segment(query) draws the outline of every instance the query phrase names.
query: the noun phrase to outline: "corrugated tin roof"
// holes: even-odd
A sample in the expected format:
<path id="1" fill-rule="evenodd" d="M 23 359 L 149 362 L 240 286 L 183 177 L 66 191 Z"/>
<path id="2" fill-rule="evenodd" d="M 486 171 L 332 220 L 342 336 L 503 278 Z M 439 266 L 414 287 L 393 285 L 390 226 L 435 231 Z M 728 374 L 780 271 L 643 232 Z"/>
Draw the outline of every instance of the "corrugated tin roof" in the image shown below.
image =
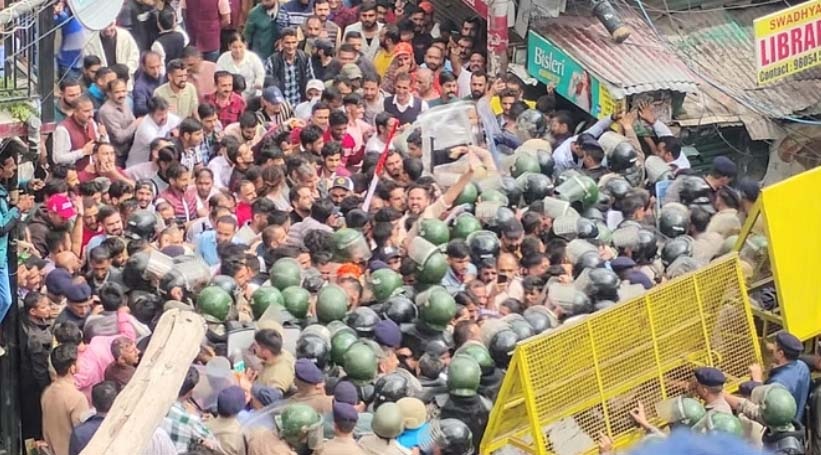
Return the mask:
<path id="1" fill-rule="evenodd" d="M 563 15 L 557 18 L 548 18 L 538 19 L 531 25 L 535 31 L 574 57 L 580 64 L 617 89 L 621 89 L 626 95 L 663 90 L 669 90 L 681 92 L 693 92 L 697 90 L 697 80 L 680 60 L 663 45 L 645 23 L 636 17 L 627 16 L 625 20 L 633 30 L 629 38 L 621 44 L 614 43 L 607 32 L 595 17 Z"/>
<path id="2" fill-rule="evenodd" d="M 821 110 L 821 68 L 803 72 L 773 84 L 758 87 L 755 80 L 754 45 L 752 30 L 752 20 L 778 9 L 773 7 L 760 7 L 736 12 L 724 12 L 718 11 L 699 13 L 673 14 L 670 19 L 659 19 L 655 25 L 669 38 L 680 57 L 688 59 L 694 71 L 717 83 L 736 98 L 740 98 L 757 112 L 768 117 L 776 118 L 800 113 L 813 114 Z"/>

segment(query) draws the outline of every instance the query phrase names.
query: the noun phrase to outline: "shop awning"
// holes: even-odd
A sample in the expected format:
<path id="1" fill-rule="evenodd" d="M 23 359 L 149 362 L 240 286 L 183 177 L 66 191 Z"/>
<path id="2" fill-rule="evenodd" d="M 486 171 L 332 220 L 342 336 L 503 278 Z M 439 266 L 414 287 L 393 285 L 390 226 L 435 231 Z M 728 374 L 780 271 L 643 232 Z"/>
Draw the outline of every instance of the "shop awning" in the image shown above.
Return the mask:
<path id="1" fill-rule="evenodd" d="M 625 20 L 633 31 L 628 40 L 620 44 L 615 43 L 598 20 L 591 16 L 571 16 L 565 15 L 555 18 L 542 18 L 531 23 L 532 30 L 567 54 L 602 82 L 609 86 L 614 97 L 620 99 L 627 95 L 666 90 L 685 93 L 697 91 L 697 80 L 678 57 L 668 50 L 656 37 L 653 31 L 637 17 L 625 13 Z"/>
<path id="2" fill-rule="evenodd" d="M 669 20 L 660 18 L 655 25 L 665 34 L 681 58 L 686 58 L 696 74 L 722 88 L 721 92 L 760 115 L 776 119 L 784 116 L 805 114 L 810 115 L 821 112 L 821 68 L 812 69 L 792 76 L 770 85 L 757 86 L 752 25 L 755 18 L 779 10 L 783 6 L 775 5 L 732 11 L 715 11 L 700 13 L 693 12 L 673 14 Z"/>

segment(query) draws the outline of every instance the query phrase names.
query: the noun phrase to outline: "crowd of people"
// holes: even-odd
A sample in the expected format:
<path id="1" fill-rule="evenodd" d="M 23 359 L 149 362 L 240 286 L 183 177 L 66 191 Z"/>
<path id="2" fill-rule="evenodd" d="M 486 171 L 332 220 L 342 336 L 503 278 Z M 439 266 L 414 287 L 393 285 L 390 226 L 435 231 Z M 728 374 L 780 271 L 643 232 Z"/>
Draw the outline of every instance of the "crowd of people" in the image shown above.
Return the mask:
<path id="1" fill-rule="evenodd" d="M 14 191 L 13 207 L 0 206 L 0 234 L 17 231 L 20 239 L 17 291 L 21 321 L 21 392 L 23 437 L 53 455 L 78 455 L 92 438 L 120 392 L 132 379 L 163 313 L 172 308 L 199 312 L 209 330 L 171 408 L 143 453 L 152 455 L 221 453 L 226 455 L 337 454 L 469 454 L 477 449 L 516 343 L 625 301 L 728 252 L 760 190 L 755 182 L 738 177 L 734 161 L 718 156 L 706 176 L 693 173 L 679 140 L 643 102 L 592 124 L 556 108 L 557 98 L 550 89 L 536 100 L 525 100 L 525 84 L 513 74 L 487 74 L 483 21 L 470 18 L 459 24 L 436 20 L 430 2 L 364 0 L 352 6 L 339 0 L 260 0 L 255 6 L 232 0 L 185 0 L 169 3 L 128 0 L 116 23 L 96 33 L 84 29 L 61 0 L 54 9 L 62 40 L 56 56 L 60 76 L 57 127 L 32 179 Z M 437 149 L 419 120 L 459 111 L 471 126 L 460 144 Z M 14 176 L 22 143 L 10 139 L 0 149 L 2 177 Z M 724 382 L 720 372 L 699 372 L 696 381 L 708 388 Z M 751 262 L 766 240 L 758 233 L 741 254 Z M 233 334 L 253 332 L 244 344 Z M 229 379 L 216 387 L 215 371 Z"/>

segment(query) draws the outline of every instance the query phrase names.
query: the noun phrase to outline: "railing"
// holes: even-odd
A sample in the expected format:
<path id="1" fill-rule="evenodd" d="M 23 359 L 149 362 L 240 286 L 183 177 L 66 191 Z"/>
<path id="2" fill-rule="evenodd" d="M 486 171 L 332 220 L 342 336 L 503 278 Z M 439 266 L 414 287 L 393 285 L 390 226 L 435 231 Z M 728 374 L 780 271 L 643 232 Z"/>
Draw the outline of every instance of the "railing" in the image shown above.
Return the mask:
<path id="1" fill-rule="evenodd" d="M 7 23 L 0 26 L 0 36 L 3 45 L 0 49 L 0 57 L 2 61 L 0 68 L 0 103 L 11 103 L 30 99 L 37 96 L 38 78 L 38 60 L 40 24 L 38 14 L 30 13 L 16 18 Z"/>

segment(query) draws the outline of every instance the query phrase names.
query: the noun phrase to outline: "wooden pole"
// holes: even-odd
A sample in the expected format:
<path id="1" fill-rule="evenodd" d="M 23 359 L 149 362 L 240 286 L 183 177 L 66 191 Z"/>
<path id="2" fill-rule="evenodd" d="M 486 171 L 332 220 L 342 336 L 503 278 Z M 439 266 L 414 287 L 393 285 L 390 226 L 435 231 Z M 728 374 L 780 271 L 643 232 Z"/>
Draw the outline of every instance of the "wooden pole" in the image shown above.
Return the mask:
<path id="1" fill-rule="evenodd" d="M 189 311 L 173 309 L 163 314 L 152 336 L 151 340 L 133 377 L 117 397 L 113 406 L 90 442 L 80 455 L 136 455 L 141 453 L 151 440 L 153 434 L 178 396 L 178 392 L 190 366 L 197 354 L 206 331 L 205 321 L 199 314 Z"/>

